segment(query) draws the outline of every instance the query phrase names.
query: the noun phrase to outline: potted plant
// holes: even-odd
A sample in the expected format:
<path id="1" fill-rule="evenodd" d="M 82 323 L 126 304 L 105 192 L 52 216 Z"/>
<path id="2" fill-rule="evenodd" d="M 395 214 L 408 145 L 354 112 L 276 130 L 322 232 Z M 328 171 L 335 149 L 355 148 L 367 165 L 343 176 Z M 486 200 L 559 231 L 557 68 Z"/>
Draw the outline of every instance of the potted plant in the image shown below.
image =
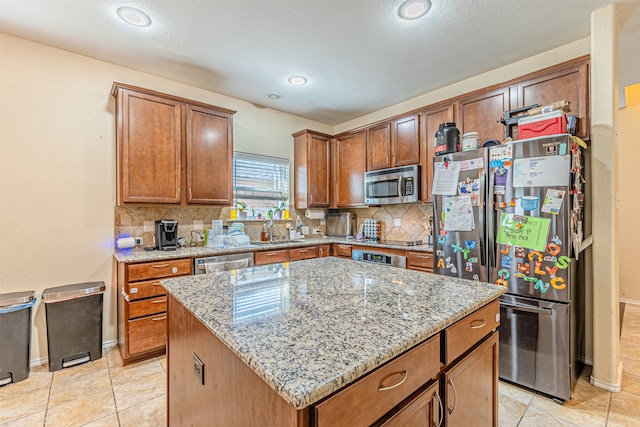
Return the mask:
<path id="1" fill-rule="evenodd" d="M 247 204 L 244 202 L 240 201 L 236 201 L 235 203 L 237 211 L 237 215 L 238 219 L 246 219 L 247 217 L 247 212 L 245 212 L 246 207 L 247 209 Z"/>

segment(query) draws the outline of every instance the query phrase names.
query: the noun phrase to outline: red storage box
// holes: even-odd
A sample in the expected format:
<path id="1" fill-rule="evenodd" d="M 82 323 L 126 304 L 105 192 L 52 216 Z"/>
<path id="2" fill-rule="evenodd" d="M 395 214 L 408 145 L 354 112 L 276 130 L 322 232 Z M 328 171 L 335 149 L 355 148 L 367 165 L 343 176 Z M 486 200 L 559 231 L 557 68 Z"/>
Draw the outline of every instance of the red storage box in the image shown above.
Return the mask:
<path id="1" fill-rule="evenodd" d="M 567 133 L 567 125 L 568 123 L 565 112 L 558 110 L 549 113 L 526 117 L 518 120 L 518 139 L 526 139 L 549 135 Z"/>

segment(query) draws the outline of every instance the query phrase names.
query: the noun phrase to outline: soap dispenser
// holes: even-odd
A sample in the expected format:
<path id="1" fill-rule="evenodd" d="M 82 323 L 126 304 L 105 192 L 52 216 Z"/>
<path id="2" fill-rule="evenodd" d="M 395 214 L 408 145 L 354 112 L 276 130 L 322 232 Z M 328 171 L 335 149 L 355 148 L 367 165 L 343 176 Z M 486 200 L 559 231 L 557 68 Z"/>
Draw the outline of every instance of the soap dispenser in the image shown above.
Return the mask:
<path id="1" fill-rule="evenodd" d="M 267 224 L 263 224 L 262 230 L 261 233 L 261 241 L 265 242 L 268 241 L 269 241 L 269 232 Z"/>

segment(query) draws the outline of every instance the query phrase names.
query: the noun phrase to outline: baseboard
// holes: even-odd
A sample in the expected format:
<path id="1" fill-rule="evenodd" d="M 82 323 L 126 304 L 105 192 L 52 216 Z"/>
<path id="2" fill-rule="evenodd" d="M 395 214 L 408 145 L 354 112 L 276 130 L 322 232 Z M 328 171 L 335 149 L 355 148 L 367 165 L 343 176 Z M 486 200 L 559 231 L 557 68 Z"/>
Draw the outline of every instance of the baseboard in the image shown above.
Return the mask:
<path id="1" fill-rule="evenodd" d="M 42 357 L 44 358 L 36 359 L 32 359 L 30 362 L 30 367 L 33 368 L 48 363 L 48 357 Z M 113 339 L 115 340 L 111 340 L 103 342 L 102 346 L 104 350 L 111 348 L 112 348 L 118 345 L 118 339 Z"/>
<path id="2" fill-rule="evenodd" d="M 583 364 L 591 366 L 593 366 L 593 359 L 589 357 L 584 357 L 580 358 L 580 360 Z"/>
<path id="3" fill-rule="evenodd" d="M 622 367 L 622 363 L 619 363 L 617 378 L 616 383 L 610 383 L 597 379 L 592 376 L 590 378 L 590 383 L 595 386 L 612 392 L 620 392 L 621 390 Z"/>

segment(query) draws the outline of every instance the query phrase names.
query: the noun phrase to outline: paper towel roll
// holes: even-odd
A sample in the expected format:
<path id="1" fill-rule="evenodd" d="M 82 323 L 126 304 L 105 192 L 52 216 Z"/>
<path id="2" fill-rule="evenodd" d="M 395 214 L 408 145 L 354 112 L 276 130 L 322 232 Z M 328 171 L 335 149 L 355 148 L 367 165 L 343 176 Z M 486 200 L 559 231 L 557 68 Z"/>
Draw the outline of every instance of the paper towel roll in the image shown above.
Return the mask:
<path id="1" fill-rule="evenodd" d="M 305 217 L 309 219 L 324 219 L 325 215 L 325 211 L 321 209 L 316 209 L 312 210 L 308 208 L 305 212 Z"/>
<path id="2" fill-rule="evenodd" d="M 128 238 L 121 238 L 117 240 L 116 244 L 118 249 L 129 249 L 135 247 L 136 243 L 135 238 L 131 237 L 126 237 Z"/>

